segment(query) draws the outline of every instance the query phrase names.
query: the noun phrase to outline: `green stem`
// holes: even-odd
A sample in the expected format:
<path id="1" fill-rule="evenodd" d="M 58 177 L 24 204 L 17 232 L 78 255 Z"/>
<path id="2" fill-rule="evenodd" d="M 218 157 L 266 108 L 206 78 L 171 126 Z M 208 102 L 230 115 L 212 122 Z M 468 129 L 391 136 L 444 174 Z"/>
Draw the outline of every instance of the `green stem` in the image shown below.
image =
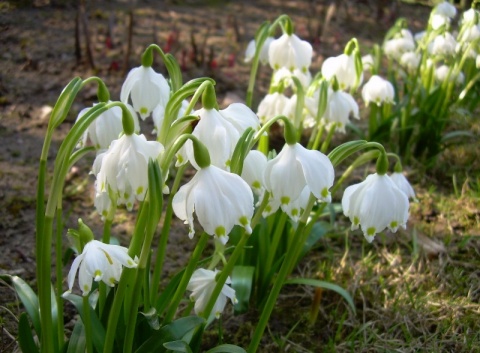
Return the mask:
<path id="1" fill-rule="evenodd" d="M 265 267 L 266 269 L 270 269 L 273 263 L 278 246 L 279 243 L 282 235 L 285 229 L 285 224 L 288 218 L 288 216 L 285 212 L 281 212 L 280 219 L 279 219 L 277 224 L 276 225 L 275 230 L 269 250 L 266 262 L 265 263 Z"/>
<path id="2" fill-rule="evenodd" d="M 326 138 L 322 145 L 320 151 L 325 154 L 329 146 L 335 132 L 336 131 L 337 123 L 331 123 L 331 125 Z"/>
<path id="3" fill-rule="evenodd" d="M 183 296 L 189 281 L 195 269 L 203 251 L 207 243 L 209 238 L 208 234 L 204 232 L 200 238 L 196 247 L 188 263 L 184 273 L 171 302 L 168 310 L 165 317 L 164 323 L 170 323 L 173 319 Z"/>
<path id="4" fill-rule="evenodd" d="M 293 242 L 292 246 L 288 250 L 285 258 L 283 262 L 263 310 L 247 351 L 249 353 L 253 353 L 257 351 L 259 345 L 265 329 L 276 302 L 277 298 L 286 279 L 290 273 L 304 244 L 301 240 L 306 236 L 302 236 L 309 216 L 315 200 L 311 196 L 309 202 L 297 226 L 294 236 L 295 239 L 300 239 L 297 242 Z"/>
<path id="5" fill-rule="evenodd" d="M 59 316 L 57 323 L 57 330 L 59 347 L 62 347 L 63 343 L 64 333 L 63 308 L 63 300 L 62 296 L 63 290 L 63 274 L 62 249 L 62 240 L 63 226 L 62 209 L 58 207 L 56 218 L 56 243 L 55 247 L 56 249 L 55 253 L 56 271 L 56 298 Z"/>
<path id="6" fill-rule="evenodd" d="M 172 205 L 173 198 L 177 191 L 181 182 L 185 170 L 188 165 L 182 165 L 178 170 L 170 193 L 166 211 L 164 218 L 163 226 L 161 234 L 160 233 L 159 244 L 157 250 L 155 264 L 150 289 L 150 297 L 153 302 L 156 295 L 160 289 L 160 280 L 163 269 L 167 245 L 168 238 L 170 231 L 173 214 L 173 210 Z"/>
<path id="7" fill-rule="evenodd" d="M 369 140 L 372 140 L 372 138 L 375 134 L 378 128 L 378 116 L 377 118 L 378 112 L 378 106 L 374 103 L 370 105 L 369 124 Z"/>
<path id="8" fill-rule="evenodd" d="M 100 281 L 99 286 L 99 297 L 98 301 L 99 305 L 99 316 L 101 316 L 104 307 L 105 307 L 107 292 L 107 287 L 105 283 Z M 106 244 L 110 244 L 111 232 L 111 228 L 113 220 L 108 218 L 105 221 L 103 229 L 102 242 Z M 114 207 L 112 206 L 112 208 L 116 208 Z"/>
<path id="9" fill-rule="evenodd" d="M 84 321 L 83 323 L 85 328 L 86 350 L 87 353 L 93 353 L 92 332 L 91 320 L 90 315 L 90 309 L 89 296 L 84 296 L 82 297 L 83 301 Z"/>
<path id="10" fill-rule="evenodd" d="M 51 291 L 51 281 L 50 277 L 51 265 L 51 249 L 53 225 L 54 217 L 45 217 L 44 219 L 43 236 L 40 245 L 40 252 L 36 254 L 38 259 L 41 259 L 39 265 L 43 268 L 39 269 L 40 276 L 38 279 L 38 295 L 41 315 L 42 341 L 42 353 L 54 352 L 53 343 L 52 314 Z"/>
<path id="11" fill-rule="evenodd" d="M 322 122 L 316 133 L 315 139 L 313 142 L 313 143 L 310 148 L 312 150 L 316 150 L 319 148 L 321 139 L 325 130 L 325 124 Z"/>

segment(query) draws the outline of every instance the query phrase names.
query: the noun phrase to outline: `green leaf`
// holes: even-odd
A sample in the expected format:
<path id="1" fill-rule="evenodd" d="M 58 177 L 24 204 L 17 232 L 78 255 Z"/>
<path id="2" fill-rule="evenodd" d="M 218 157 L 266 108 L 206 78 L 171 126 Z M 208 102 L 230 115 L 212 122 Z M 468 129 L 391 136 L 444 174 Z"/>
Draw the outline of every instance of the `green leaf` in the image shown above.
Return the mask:
<path id="1" fill-rule="evenodd" d="M 163 346 L 168 349 L 173 351 L 176 352 L 192 353 L 192 351 L 188 344 L 185 341 L 181 340 L 176 340 L 178 341 L 173 341 L 164 343 Z"/>
<path id="2" fill-rule="evenodd" d="M 190 316 L 188 317 L 181 318 L 163 327 L 159 330 L 153 333 L 151 337 L 134 352 L 137 353 L 149 353 L 153 352 L 157 353 L 166 352 L 165 343 L 180 340 L 189 332 L 204 324 L 206 322 L 203 318 L 196 316 Z"/>
<path id="3" fill-rule="evenodd" d="M 355 306 L 352 298 L 346 290 L 339 286 L 335 284 L 328 282 L 314 279 L 302 278 L 297 278 L 288 280 L 283 284 L 292 284 L 307 285 L 320 288 L 332 290 L 336 292 L 342 296 L 347 302 L 355 314 Z"/>
<path id="4" fill-rule="evenodd" d="M 238 346 L 230 344 L 223 344 L 207 351 L 206 353 L 246 353 L 246 351 L 242 348 Z"/>
<path id="5" fill-rule="evenodd" d="M 72 334 L 68 343 L 68 349 L 66 353 L 84 353 L 86 348 L 86 344 L 85 329 L 83 322 L 81 320 L 77 321 L 74 327 Z"/>
<path id="6" fill-rule="evenodd" d="M 234 310 L 236 314 L 243 313 L 247 311 L 249 306 L 250 298 L 252 291 L 252 286 L 255 273 L 255 266 L 235 266 L 232 272 L 232 287 L 235 291 L 236 299 L 239 301 L 234 306 Z"/>
<path id="7" fill-rule="evenodd" d="M 27 353 L 37 353 L 39 352 L 38 348 L 35 343 L 30 326 L 26 313 L 22 313 L 19 318 L 19 323 L 18 330 L 19 328 L 18 337 L 18 341 L 22 352 Z"/>
<path id="8" fill-rule="evenodd" d="M 318 222 L 316 223 L 315 223 L 304 245 L 301 253 L 297 261 L 297 262 L 301 260 L 304 256 L 305 254 L 309 252 L 312 248 L 328 231 L 330 227 L 328 223 L 322 222 Z"/>
<path id="9" fill-rule="evenodd" d="M 99 352 L 103 352 L 104 345 L 105 339 L 105 329 L 98 318 L 95 311 L 89 306 L 90 312 L 90 323 L 92 327 L 92 341 L 95 348 Z M 69 301 L 75 306 L 81 317 L 84 321 L 84 316 L 83 301 L 82 297 L 71 293 L 67 293 L 63 295 L 64 299 Z"/>
<path id="10" fill-rule="evenodd" d="M 184 271 L 181 271 L 175 275 L 170 281 L 163 292 L 162 293 L 157 299 L 155 306 L 156 309 L 158 314 L 161 315 L 166 308 L 170 302 L 170 301 L 174 294 L 183 275 Z"/>
<path id="11" fill-rule="evenodd" d="M 41 328 L 40 321 L 39 306 L 38 297 L 28 284 L 19 277 L 17 276 L 9 276 L 21 301 L 33 324 L 34 328 L 36 332 L 39 337 L 41 336 Z"/>
<path id="12" fill-rule="evenodd" d="M 476 136 L 470 131 L 454 131 L 446 134 L 441 138 L 441 142 L 444 143 L 454 139 L 466 137 L 470 138 L 474 138 Z"/>

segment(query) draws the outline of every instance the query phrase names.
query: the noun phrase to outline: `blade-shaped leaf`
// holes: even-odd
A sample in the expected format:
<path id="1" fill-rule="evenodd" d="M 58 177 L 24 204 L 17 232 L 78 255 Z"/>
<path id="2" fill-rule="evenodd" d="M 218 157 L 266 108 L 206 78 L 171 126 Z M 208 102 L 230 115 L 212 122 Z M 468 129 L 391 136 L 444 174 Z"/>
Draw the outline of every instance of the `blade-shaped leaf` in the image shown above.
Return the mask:
<path id="1" fill-rule="evenodd" d="M 355 313 L 355 306 L 352 298 L 346 290 L 339 286 L 335 284 L 320 280 L 304 278 L 296 278 L 285 281 L 285 284 L 294 284 L 307 285 L 320 288 L 332 290 L 341 295 L 347 302 Z"/>
<path id="2" fill-rule="evenodd" d="M 178 341 L 173 341 L 164 343 L 163 346 L 166 348 L 175 352 L 192 353 L 192 351 L 188 344 L 185 341 L 181 340 L 176 340 Z"/>
<path id="3" fill-rule="evenodd" d="M 26 313 L 21 313 L 19 320 L 19 326 L 18 339 L 20 347 L 22 352 L 27 353 L 38 353 L 39 351 L 35 343 L 30 326 Z"/>
<path id="4" fill-rule="evenodd" d="M 36 332 L 39 337 L 41 336 L 41 328 L 40 321 L 39 306 L 38 297 L 28 284 L 19 277 L 17 276 L 9 276 L 21 301 L 24 306 L 27 313 L 32 321 L 34 328 Z"/>
<path id="5" fill-rule="evenodd" d="M 223 344 L 207 351 L 206 353 L 246 353 L 246 351 L 242 348 L 238 346 L 230 344 Z"/>
<path id="6" fill-rule="evenodd" d="M 235 304 L 234 309 L 235 313 L 243 313 L 247 311 L 249 306 L 250 298 L 252 291 L 252 287 L 255 271 L 255 266 L 235 266 L 232 272 L 232 286 L 235 290 L 236 299 L 239 301 Z"/>
<path id="7" fill-rule="evenodd" d="M 82 321 L 80 320 L 78 321 L 77 321 L 74 327 L 72 334 L 68 343 L 68 349 L 66 353 L 84 353 L 86 348 L 85 328 Z"/>

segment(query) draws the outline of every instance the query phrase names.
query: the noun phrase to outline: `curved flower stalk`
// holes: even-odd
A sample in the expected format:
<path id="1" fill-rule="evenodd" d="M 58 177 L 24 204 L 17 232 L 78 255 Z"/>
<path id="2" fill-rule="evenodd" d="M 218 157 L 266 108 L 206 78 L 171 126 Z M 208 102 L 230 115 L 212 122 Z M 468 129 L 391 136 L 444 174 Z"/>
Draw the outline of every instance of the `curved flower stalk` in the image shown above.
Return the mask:
<path id="1" fill-rule="evenodd" d="M 189 225 L 189 237 L 193 238 L 195 232 L 194 225 L 193 212 L 195 212 L 199 222 L 205 232 L 216 237 L 224 244 L 228 241 L 228 235 L 234 226 L 237 225 L 244 227 L 247 233 L 251 233 L 250 221 L 253 215 L 254 208 L 253 203 L 254 201 L 252 192 L 248 184 L 239 176 L 221 169 L 213 165 L 210 165 L 204 168 L 201 168 L 189 182 L 181 187 L 172 200 L 172 205 L 175 215 Z"/>
<path id="2" fill-rule="evenodd" d="M 118 204 L 125 204 L 128 210 L 132 209 L 134 200 L 143 201 L 148 187 L 148 163 L 149 159 L 157 159 L 164 148 L 159 142 L 153 141 L 147 141 L 144 135 L 131 134 L 133 135 L 124 135 L 117 140 L 113 141 L 108 150 L 102 154 L 98 155 L 94 165 L 93 171 L 97 178 L 96 190 L 98 194 L 104 192 L 114 192 L 118 197 Z"/>
<path id="3" fill-rule="evenodd" d="M 396 232 L 399 227 L 406 229 L 406 225 L 409 215 L 409 204 L 407 195 L 397 187 L 388 175 L 384 174 L 382 175 L 376 173 L 368 176 L 364 182 L 347 187 L 342 198 L 342 207 L 345 216 L 349 217 L 352 223 L 351 229 L 354 230 L 360 226 L 367 241 L 372 242 L 376 234 L 387 228 L 392 232 Z"/>
<path id="4" fill-rule="evenodd" d="M 286 212 L 291 203 L 300 198 L 300 196 L 305 187 L 318 199 L 324 202 L 331 202 L 330 187 L 332 187 L 334 180 L 334 168 L 328 157 L 316 150 L 309 150 L 297 143 L 292 145 L 285 144 L 281 152 L 273 159 L 268 162 L 265 172 L 265 187 L 271 194 L 274 201 L 272 205 L 279 204 L 283 211 Z M 300 205 L 296 208 L 304 208 L 305 205 Z"/>
<path id="5" fill-rule="evenodd" d="M 357 75 L 356 71 L 355 58 L 354 54 L 349 55 L 345 54 L 340 55 L 335 57 L 330 57 L 326 59 L 322 65 L 321 71 L 323 76 L 328 80 L 331 80 L 334 76 L 336 78 L 341 90 L 347 90 L 353 87 L 359 86 L 363 81 L 363 74 L 362 72 L 357 83 Z"/>
<path id="6" fill-rule="evenodd" d="M 203 108 L 193 113 L 201 118 L 191 134 L 196 137 L 206 146 L 210 154 L 212 164 L 220 168 L 228 170 L 233 152 L 240 136 L 249 126 L 258 131 L 260 124 L 259 120 L 255 113 L 245 105 L 240 103 L 235 103 L 223 110 L 209 109 Z M 188 161 L 198 169 L 199 168 L 195 161 L 193 147 L 191 141 L 187 141 L 183 147 L 177 152 L 177 166 L 183 165 Z"/>
<path id="7" fill-rule="evenodd" d="M 128 255 L 128 249 L 119 245 L 105 244 L 96 240 L 92 240 L 85 245 L 81 254 L 75 258 L 68 275 L 68 292 L 71 292 L 77 272 L 79 284 L 83 296 L 87 296 L 91 290 L 93 279 L 97 282 L 102 281 L 112 288 L 119 280 L 122 272 L 122 266 L 132 268 L 137 266 L 136 262 Z"/>
<path id="8" fill-rule="evenodd" d="M 79 147 L 84 147 L 87 143 L 89 138 L 93 145 L 98 151 L 102 151 L 108 149 L 112 141 L 118 139 L 123 130 L 122 119 L 122 109 L 118 106 L 114 106 L 98 116 L 89 126 L 82 139 L 79 144 Z M 127 108 L 130 112 L 134 120 L 135 132 L 140 132 L 140 127 L 137 114 L 131 105 L 125 104 Z M 81 110 L 76 120 L 78 120 L 92 108 L 88 107 Z"/>
<path id="9" fill-rule="evenodd" d="M 373 75 L 366 84 L 362 87 L 362 96 L 367 106 L 372 102 L 379 106 L 384 103 L 394 104 L 394 96 L 395 94 L 393 85 L 388 81 L 377 75 Z"/>
<path id="10" fill-rule="evenodd" d="M 187 286 L 187 290 L 192 292 L 190 296 L 190 299 L 195 302 L 194 310 L 196 314 L 200 316 L 202 315 L 215 288 L 217 282 L 216 279 L 219 272 L 218 270 L 212 271 L 207 269 L 199 268 L 193 274 Z M 233 305 L 238 302 L 235 295 L 235 290 L 229 286 L 231 283 L 230 277 L 228 277 L 213 307 L 212 312 L 218 320 L 220 317 L 224 310 L 228 297 L 231 301 Z"/>
<path id="11" fill-rule="evenodd" d="M 270 44 L 274 41 L 274 37 L 267 37 L 264 42 L 261 49 L 259 57 L 260 62 L 264 65 L 268 64 L 269 58 L 269 50 Z M 253 60 L 255 54 L 256 48 L 256 44 L 255 40 L 251 40 L 248 44 L 245 53 L 244 63 L 245 62 L 247 63 Z"/>
<path id="12" fill-rule="evenodd" d="M 285 33 L 281 36 L 270 43 L 269 52 L 269 62 L 272 69 L 277 70 L 283 67 L 291 71 L 298 69 L 304 72 L 306 72 L 310 66 L 313 54 L 313 49 L 311 44 L 306 41 L 302 40 L 294 34 L 289 34 Z"/>
<path id="13" fill-rule="evenodd" d="M 132 69 L 127 76 L 127 77 L 121 88 L 120 99 L 123 103 L 127 103 L 129 98 L 131 99 L 134 110 L 139 113 L 143 120 L 150 115 L 153 110 L 160 104 L 166 106 L 167 103 L 170 96 L 170 88 L 166 80 L 163 75 L 154 71 L 153 68 L 145 66 L 141 66 Z"/>

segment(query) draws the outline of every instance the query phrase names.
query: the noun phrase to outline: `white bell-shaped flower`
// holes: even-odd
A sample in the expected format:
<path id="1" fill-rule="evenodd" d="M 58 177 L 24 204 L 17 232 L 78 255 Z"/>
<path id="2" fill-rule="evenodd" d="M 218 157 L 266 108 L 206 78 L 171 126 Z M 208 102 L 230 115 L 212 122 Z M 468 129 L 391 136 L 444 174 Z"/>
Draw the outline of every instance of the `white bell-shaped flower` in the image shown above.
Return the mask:
<path id="1" fill-rule="evenodd" d="M 263 65 L 267 64 L 269 60 L 269 56 L 268 56 L 270 44 L 274 41 L 274 37 L 267 37 L 261 49 L 259 56 L 259 60 Z M 244 61 L 247 63 L 253 60 L 255 54 L 256 48 L 256 44 L 255 40 L 251 40 L 248 44 L 245 53 L 245 57 Z"/>
<path id="2" fill-rule="evenodd" d="M 251 150 L 247 155 L 244 160 L 241 176 L 258 196 L 262 195 L 264 191 L 264 174 L 267 164 L 267 157 L 261 152 L 257 150 Z"/>
<path id="3" fill-rule="evenodd" d="M 352 223 L 351 229 L 356 230 L 360 226 L 368 242 L 373 241 L 375 235 L 387 228 L 394 232 L 400 227 L 405 229 L 409 214 L 409 204 L 407 195 L 397 187 L 388 175 L 380 175 L 376 173 L 370 175 L 362 182 L 358 184 L 352 185 L 346 188 L 342 200 L 342 206 L 344 215 L 348 217 Z"/>
<path id="4" fill-rule="evenodd" d="M 312 80 L 312 76 L 309 70 L 304 71 L 297 69 L 291 71 L 284 67 L 274 72 L 272 78 L 272 86 L 279 86 L 281 82 L 284 87 L 288 87 L 295 88 L 295 85 L 292 76 L 298 79 L 305 90 L 308 88 Z"/>
<path id="5" fill-rule="evenodd" d="M 282 93 L 274 92 L 265 96 L 259 104 L 257 112 L 258 117 L 259 117 L 261 122 L 265 123 L 270 120 L 279 115 L 282 115 L 285 107 L 289 99 Z"/>
<path id="6" fill-rule="evenodd" d="M 355 63 L 355 59 L 354 55 L 341 54 L 341 55 L 334 57 L 330 57 L 326 59 L 322 65 L 321 71 L 323 76 L 328 80 L 330 80 L 335 76 L 339 85 L 341 90 L 347 90 L 355 86 L 357 80 L 357 76 Z M 363 74 L 362 72 L 358 82 L 359 86 L 363 81 Z"/>
<path id="7" fill-rule="evenodd" d="M 121 88 L 120 99 L 123 103 L 128 103 L 129 96 L 131 98 L 133 109 L 139 113 L 142 119 L 146 119 L 158 104 L 166 105 L 170 96 L 170 88 L 167 81 L 162 74 L 156 72 L 150 67 L 141 66 L 132 69 L 127 76 L 127 77 Z"/>
<path id="8" fill-rule="evenodd" d="M 334 168 L 328 157 L 316 150 L 310 150 L 297 143 L 293 145 L 285 144 L 280 153 L 273 159 L 268 162 L 265 172 L 265 187 L 271 193 L 273 198 L 280 202 L 282 208 L 286 213 L 286 207 L 299 198 L 304 188 L 307 186 L 310 192 L 318 199 L 325 202 L 331 202 L 330 188 L 333 184 L 334 180 Z"/>
<path id="9" fill-rule="evenodd" d="M 107 110 L 96 118 L 89 126 L 84 134 L 82 139 L 80 142 L 80 147 L 85 146 L 89 138 L 94 146 L 97 150 L 106 150 L 114 139 L 118 139 L 123 130 L 122 119 L 122 109 L 118 105 Z M 137 114 L 129 104 L 125 104 L 134 119 L 135 131 L 139 132 L 140 128 Z M 92 107 L 88 107 L 81 110 L 76 120 L 77 121 L 89 111 Z"/>
<path id="10" fill-rule="evenodd" d="M 394 104 L 394 96 L 395 94 L 393 85 L 388 81 L 377 75 L 373 75 L 366 84 L 362 87 L 362 96 L 367 106 L 371 101 L 379 106 L 384 103 Z"/>
<path id="11" fill-rule="evenodd" d="M 194 310 L 197 315 L 203 314 L 205 309 L 216 286 L 216 277 L 219 271 L 217 270 L 213 271 L 206 269 L 200 268 L 195 270 L 187 286 L 187 290 L 192 292 L 190 296 L 190 299 L 195 302 Z M 235 290 L 228 285 L 232 283 L 230 277 L 228 277 L 213 307 L 212 312 L 218 320 L 225 307 L 228 297 L 231 301 L 233 305 L 238 302 L 235 295 Z"/>
<path id="12" fill-rule="evenodd" d="M 407 52 L 402 54 L 400 58 L 400 63 L 406 70 L 407 71 L 411 73 L 415 73 L 419 66 L 421 62 L 421 55 L 420 53 L 412 52 Z"/>
<path id="13" fill-rule="evenodd" d="M 196 212 L 197 217 L 200 224 L 206 233 L 214 235 L 224 244 L 228 241 L 228 235 L 235 225 L 239 225 L 245 228 L 248 233 L 252 231 L 250 224 L 254 209 L 252 192 L 249 186 L 240 176 L 223 170 L 211 164 L 210 166 L 200 169 L 191 180 L 180 188 L 173 198 L 172 206 L 176 216 L 189 225 L 189 237 L 193 239 L 194 231 L 194 225 L 193 212 Z"/>
<path id="14" fill-rule="evenodd" d="M 405 193 L 408 198 L 413 200 L 417 200 L 416 197 L 415 192 L 413 188 L 405 176 L 402 172 L 393 172 L 390 177 L 391 179 L 398 188 Z"/>
<path id="15" fill-rule="evenodd" d="M 415 50 L 415 42 L 412 33 L 407 29 L 402 29 L 395 37 L 389 40 L 384 43 L 384 51 L 387 56 L 395 59 L 399 60 L 403 53 L 413 51 Z"/>
<path id="16" fill-rule="evenodd" d="M 210 154 L 212 164 L 228 171 L 231 158 L 239 138 L 247 128 L 251 127 L 255 130 L 259 130 L 260 124 L 259 119 L 253 111 L 245 105 L 240 103 L 235 103 L 223 110 L 209 109 L 202 108 L 192 114 L 200 116 L 200 118 L 192 133 L 195 136 L 206 146 Z M 198 170 L 198 166 L 195 161 L 192 143 L 189 139 L 177 153 L 177 166 L 184 164 L 188 159 Z"/>
<path id="17" fill-rule="evenodd" d="M 435 77 L 438 82 L 441 83 L 447 80 L 447 79 L 452 82 L 454 82 L 458 85 L 460 85 L 464 83 L 465 79 L 464 74 L 460 71 L 457 76 L 454 69 L 453 69 L 446 65 L 442 65 L 435 69 Z"/>
<path id="18" fill-rule="evenodd" d="M 444 1 L 436 5 L 432 11 L 432 14 L 435 14 L 444 16 L 449 18 L 453 18 L 456 16 L 457 12 L 456 7 L 448 1 Z"/>
<path id="19" fill-rule="evenodd" d="M 97 156 L 98 161 L 94 162 L 93 172 L 97 177 L 97 183 L 96 185 L 97 193 L 105 192 L 110 190 L 118 195 L 118 204 L 125 204 L 127 209 L 131 210 L 135 199 L 143 202 L 148 186 L 148 165 L 149 159 L 156 160 L 164 149 L 163 145 L 155 141 L 147 141 L 144 135 L 131 134 L 133 135 L 124 135 L 117 140 L 113 141 L 108 150 L 104 153 Z"/>
<path id="20" fill-rule="evenodd" d="M 372 55 L 370 54 L 369 54 L 362 57 L 362 64 L 364 71 L 371 71 L 374 66 L 374 60 Z"/>
<path id="21" fill-rule="evenodd" d="M 331 90 L 333 91 L 329 91 L 328 98 L 327 106 L 323 118 L 329 123 L 333 122 L 337 124 L 336 130 L 340 132 L 345 133 L 345 126 L 350 122 L 349 117 L 352 115 L 354 118 L 359 119 L 359 109 L 358 105 L 352 96 L 348 93 L 339 90 L 335 91 Z"/>
<path id="22" fill-rule="evenodd" d="M 313 50 L 312 46 L 309 42 L 302 40 L 294 34 L 290 35 L 285 33 L 280 37 L 271 42 L 269 49 L 269 62 L 272 69 L 277 70 L 284 67 L 291 71 L 298 69 L 305 72 L 308 70 L 311 64 L 313 54 Z"/>
<path id="23" fill-rule="evenodd" d="M 456 40 L 451 33 L 446 32 L 442 35 L 439 35 L 435 37 L 431 43 L 429 44 L 428 49 L 429 53 L 433 55 L 444 56 L 451 56 L 455 55 L 457 44 Z"/>
<path id="24" fill-rule="evenodd" d="M 80 288 L 84 297 L 90 293 L 93 279 L 97 282 L 102 281 L 109 286 L 112 287 L 119 281 L 123 266 L 130 268 L 138 266 L 133 259 L 128 255 L 128 249 L 118 245 L 105 244 L 99 241 L 91 240 L 85 245 L 81 254 L 75 258 L 68 275 L 68 291 L 71 292 L 77 272 L 79 273 L 78 279 Z"/>

